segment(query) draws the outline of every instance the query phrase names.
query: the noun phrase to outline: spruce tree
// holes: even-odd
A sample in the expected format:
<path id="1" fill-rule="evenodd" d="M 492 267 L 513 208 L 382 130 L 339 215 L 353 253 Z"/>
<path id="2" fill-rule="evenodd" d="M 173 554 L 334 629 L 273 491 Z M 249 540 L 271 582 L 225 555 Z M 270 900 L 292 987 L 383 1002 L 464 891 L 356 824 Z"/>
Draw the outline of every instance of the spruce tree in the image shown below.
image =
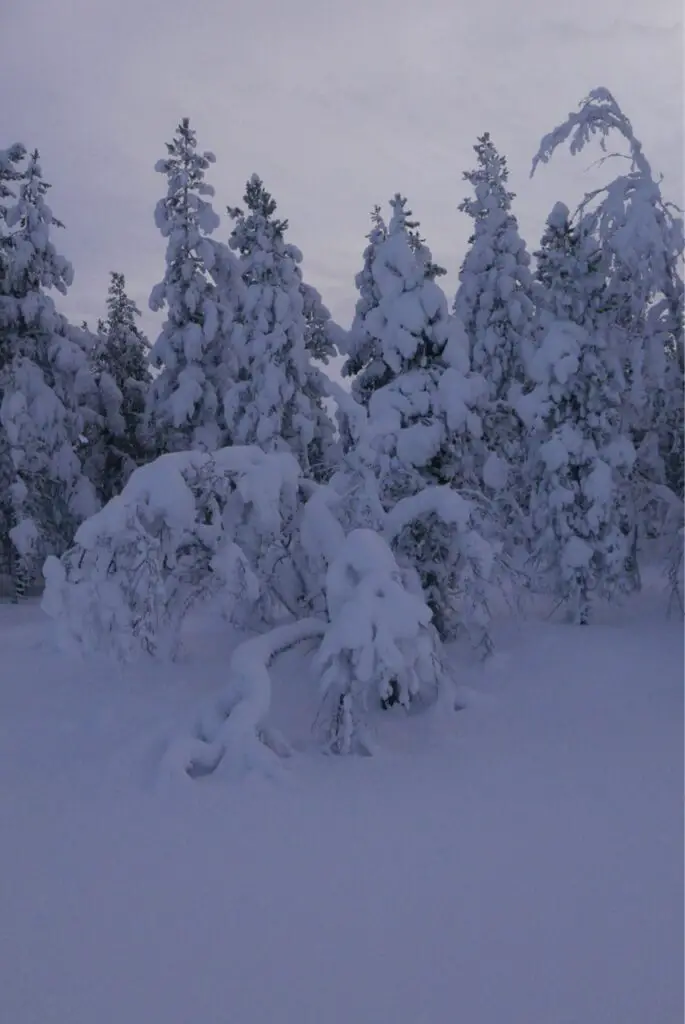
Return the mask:
<path id="1" fill-rule="evenodd" d="M 149 360 L 149 344 L 137 324 L 140 312 L 135 303 L 126 293 L 124 275 L 113 271 L 107 301 L 108 318 L 98 321 L 98 331 L 93 341 L 92 356 L 96 386 L 98 420 L 89 432 L 88 461 L 89 475 L 96 487 L 100 501 L 104 504 L 121 491 L 132 471 L 146 461 L 148 453 L 145 437 L 145 405 L 151 382 Z"/>
<path id="2" fill-rule="evenodd" d="M 479 477 L 482 490 L 499 504 L 506 537 L 518 536 L 524 528 L 527 487 L 525 477 L 526 441 L 524 428 L 515 410 L 517 399 L 528 388 L 526 366 L 534 348 L 535 326 L 534 284 L 530 268 L 530 258 L 511 207 L 514 194 L 507 189 L 508 171 L 506 159 L 499 154 L 486 132 L 474 147 L 478 162 L 477 168 L 463 176 L 473 186 L 474 195 L 461 203 L 459 209 L 473 219 L 474 228 L 460 272 L 454 312 L 463 322 L 468 338 L 472 370 L 485 380 L 487 388 L 482 407 L 483 429 Z"/>
<path id="3" fill-rule="evenodd" d="M 445 270 L 433 261 L 431 253 L 420 233 L 418 221 L 412 219 L 412 213 L 407 207 L 407 199 L 397 193 L 391 202 L 393 212 L 390 228 L 385 222 L 377 205 L 372 212 L 372 229 L 367 237 L 368 243 L 363 255 L 363 267 L 355 279 L 359 297 L 356 304 L 353 322 L 346 339 L 346 360 L 342 368 L 342 375 L 353 378 L 351 388 L 353 394 L 360 403 L 367 407 L 374 391 L 388 383 L 392 378 L 392 370 L 383 358 L 379 339 L 369 332 L 366 319 L 379 304 L 381 296 L 373 265 L 380 247 L 387 238 L 390 230 L 406 232 L 407 241 L 426 279 L 432 280 L 445 274 Z"/>
<path id="4" fill-rule="evenodd" d="M 625 528 L 632 536 L 634 564 L 639 534 L 647 518 L 653 526 L 660 515 L 665 528 L 670 529 L 671 517 L 664 514 L 664 485 L 678 487 L 683 473 L 683 410 L 682 391 L 683 357 L 683 282 L 682 278 L 683 226 L 682 213 L 662 196 L 661 178 L 655 175 L 628 118 L 607 88 L 594 89 L 562 123 L 542 139 L 531 173 L 542 163 L 548 162 L 557 148 L 568 141 L 572 153 L 578 153 L 595 137 L 604 150 L 608 136 L 617 135 L 628 147 L 629 168 L 603 187 L 587 195 L 575 217 L 585 234 L 592 235 L 603 259 L 606 282 L 605 311 L 607 341 L 621 363 L 625 384 L 621 407 L 623 421 L 638 451 L 625 513 Z M 653 514 L 660 505 L 663 512 Z"/>
<path id="5" fill-rule="evenodd" d="M 323 404 L 328 394 L 325 375 L 311 361 L 329 355 L 325 324 L 330 318 L 316 291 L 303 283 L 301 268 L 302 252 L 284 239 L 288 222 L 276 216 L 277 204 L 256 174 L 247 183 L 244 199 L 245 208 L 229 208 L 234 224 L 229 245 L 239 256 L 239 266 L 247 297 L 236 314 L 231 334 L 237 372 L 224 394 L 224 411 L 233 443 L 258 445 L 265 451 L 289 451 L 296 457 L 305 475 L 320 478 L 327 476 L 332 466 L 333 427 Z"/>
<path id="6" fill-rule="evenodd" d="M 367 236 L 368 244 L 364 251 L 362 268 L 354 280 L 359 294 L 356 304 L 354 319 L 346 340 L 346 359 L 342 368 L 342 376 L 353 378 L 351 388 L 354 396 L 362 405 L 367 406 L 373 391 L 389 380 L 389 369 L 380 357 L 378 342 L 365 329 L 365 318 L 378 303 L 380 297 L 373 273 L 373 264 L 377 248 L 387 237 L 388 229 L 381 215 L 380 207 L 376 206 L 372 212 L 372 228 Z"/>
<path id="7" fill-rule="evenodd" d="M 606 310 L 606 286 L 601 255 L 594 241 L 571 221 L 568 209 L 559 202 L 551 212 L 537 257 L 537 273 L 542 287 L 540 299 L 543 337 L 529 368 L 538 386 L 522 403 L 532 433 L 531 450 L 532 495 L 531 504 L 533 560 L 549 576 L 553 593 L 559 604 L 565 604 L 574 622 L 588 623 L 593 595 L 611 598 L 628 588 L 628 543 L 623 525 L 623 508 L 635 454 L 620 411 L 625 384 L 621 361 L 612 345 Z"/>
<path id="8" fill-rule="evenodd" d="M 6 223 L 8 204 L 16 199 L 16 184 L 21 178 L 21 167 L 26 155 L 25 148 L 18 143 L 5 150 L 0 150 L 0 297 L 9 289 L 9 258 L 8 239 L 9 229 Z M 16 563 L 16 552 L 10 540 L 10 532 L 15 524 L 11 491 L 15 475 L 11 457 L 11 450 L 6 432 L 0 421 L 0 574 L 13 577 Z M 5 367 L 11 359 L 10 336 L 5 324 L 0 320 L 0 382 Z M 2 400 L 2 392 L 0 383 L 0 403 Z M 4 308 L 0 303 L 0 316 Z"/>
<path id="9" fill-rule="evenodd" d="M 392 201 L 393 212 L 385 238 L 377 244 L 369 269 L 368 287 L 377 299 L 364 318 L 364 328 L 373 345 L 381 371 L 369 399 L 367 424 L 360 442 L 347 460 L 353 468 L 352 492 L 358 492 L 360 522 L 370 508 L 383 509 L 388 517 L 385 529 L 404 566 L 418 574 L 437 629 L 443 639 L 453 638 L 459 629 L 478 626 L 476 641 L 483 642 L 486 621 L 484 593 L 476 579 L 489 571 L 478 562 L 487 545 L 477 551 L 479 536 L 475 511 L 455 490 L 455 484 L 462 484 L 466 466 L 472 461 L 472 447 L 481 425 L 473 407 L 480 385 L 469 373 L 466 340 L 460 323 L 449 314 L 444 294 L 429 269 L 433 263 L 424 242 L 420 251 L 415 243 L 414 226 L 407 218 L 406 201 L 398 195 Z M 375 497 L 369 494 L 372 481 Z"/>
<path id="10" fill-rule="evenodd" d="M 51 240 L 51 229 L 61 226 L 45 201 L 49 186 L 43 179 L 38 153 L 34 151 L 22 173 L 15 201 L 6 202 L 2 245 L 4 269 L 0 291 L 0 352 L 0 427 L 5 455 L 9 452 L 12 465 L 12 483 L 4 493 L 9 496 L 12 544 L 20 559 L 23 576 L 35 574 L 45 553 L 63 551 L 71 541 L 77 524 L 97 508 L 95 493 L 83 473 L 79 455 L 84 421 L 82 398 L 92 387 L 85 350 L 70 334 L 68 323 L 57 312 L 48 290 L 54 288 L 64 294 L 73 277 L 71 265 L 57 252 Z"/>
<path id="11" fill-rule="evenodd" d="M 155 222 L 167 242 L 165 278 L 151 291 L 150 309 L 166 308 L 167 318 L 150 354 L 153 365 L 161 370 L 150 388 L 147 408 L 148 432 L 151 444 L 160 452 L 199 448 L 212 451 L 232 440 L 222 410 L 222 398 L 233 372 L 231 343 L 226 331 L 233 321 L 234 305 L 240 300 L 241 288 L 237 262 L 228 247 L 210 238 L 220 222 L 208 198 L 215 192 L 205 181 L 205 172 L 214 161 L 213 153 L 198 151 L 196 135 L 187 118 L 181 122 L 171 143 L 167 144 L 168 156 L 157 163 L 156 170 L 167 177 L 167 193 L 156 206 Z"/>

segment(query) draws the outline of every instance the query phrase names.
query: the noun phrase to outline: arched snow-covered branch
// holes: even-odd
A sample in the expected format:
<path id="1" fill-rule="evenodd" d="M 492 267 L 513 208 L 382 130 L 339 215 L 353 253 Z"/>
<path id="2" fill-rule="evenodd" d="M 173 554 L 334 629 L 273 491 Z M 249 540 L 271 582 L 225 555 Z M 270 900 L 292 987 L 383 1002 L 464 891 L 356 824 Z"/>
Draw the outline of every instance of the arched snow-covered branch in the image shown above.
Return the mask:
<path id="1" fill-rule="evenodd" d="M 606 140 L 612 131 L 618 131 L 629 144 L 631 160 L 634 169 L 646 177 L 652 177 L 651 167 L 643 152 L 642 145 L 635 135 L 631 122 L 621 109 L 611 92 L 606 87 L 598 87 L 591 91 L 579 105 L 579 109 L 570 113 L 565 121 L 542 139 L 537 153 L 532 161 L 531 178 L 540 163 L 548 163 L 556 148 L 570 139 L 570 151 L 572 155 L 579 153 L 592 138 L 598 136 L 602 150 L 606 152 Z"/>
<path id="2" fill-rule="evenodd" d="M 278 655 L 299 643 L 322 636 L 326 630 L 326 622 L 311 618 L 273 628 L 268 634 L 252 638 L 238 645 L 230 660 L 227 685 L 218 696 L 212 698 L 198 716 L 187 737 L 175 739 L 169 745 L 162 761 L 163 775 L 196 779 L 210 775 L 219 769 L 242 773 L 257 769 L 270 773 L 273 769 L 276 758 L 290 755 L 290 748 L 283 738 L 264 724 L 271 703 L 271 681 L 268 667 Z"/>

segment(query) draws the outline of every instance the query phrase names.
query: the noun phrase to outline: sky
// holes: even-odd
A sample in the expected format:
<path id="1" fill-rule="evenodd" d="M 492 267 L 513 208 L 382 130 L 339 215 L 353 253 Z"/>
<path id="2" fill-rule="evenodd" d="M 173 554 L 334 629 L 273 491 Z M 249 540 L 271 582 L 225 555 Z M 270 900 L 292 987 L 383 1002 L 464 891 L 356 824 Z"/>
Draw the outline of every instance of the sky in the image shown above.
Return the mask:
<path id="1" fill-rule="evenodd" d="M 208 174 L 223 222 L 216 237 L 227 238 L 231 225 L 224 208 L 240 203 L 248 176 L 259 172 L 290 224 L 289 239 L 303 249 L 305 278 L 318 288 L 339 323 L 349 325 L 371 208 L 399 191 L 405 194 L 436 259 L 449 270 L 442 282 L 451 300 L 470 227 L 456 207 L 468 192 L 461 173 L 474 165 L 473 143 L 486 130 L 508 161 L 521 231 L 534 251 L 548 211 L 559 198 L 572 207 L 586 191 L 611 177 L 611 168 L 588 169 L 600 151 L 558 155 L 530 181 L 530 164 L 539 142 L 595 86 L 610 88 L 630 118 L 654 168 L 664 174 L 666 194 L 677 202 L 683 199 L 683 14 L 680 0 L 517 0 L 207 0 L 0 0 L 0 148 L 18 140 L 40 150 L 54 214 L 67 225 L 55 241 L 76 268 L 74 286 L 59 306 L 77 322 L 102 316 L 110 270 L 123 271 L 152 339 L 160 321 L 148 311 L 149 292 L 164 273 L 164 242 L 153 223 L 153 208 L 166 186 L 154 168 L 181 117 L 190 116 L 201 148 L 213 150 L 218 160 Z"/>

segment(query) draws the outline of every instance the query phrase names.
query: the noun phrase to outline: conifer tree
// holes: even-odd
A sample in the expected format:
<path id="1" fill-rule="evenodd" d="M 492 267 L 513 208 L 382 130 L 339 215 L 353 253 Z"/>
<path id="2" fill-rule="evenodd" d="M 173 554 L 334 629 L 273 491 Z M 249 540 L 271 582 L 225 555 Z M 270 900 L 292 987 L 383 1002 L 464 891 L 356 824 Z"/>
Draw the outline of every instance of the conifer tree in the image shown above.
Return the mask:
<path id="1" fill-rule="evenodd" d="M 302 252 L 284 239 L 288 223 L 276 216 L 277 204 L 256 174 L 247 183 L 244 199 L 245 207 L 228 209 L 234 223 L 229 245 L 239 256 L 240 273 L 247 293 L 244 303 L 237 312 L 231 336 L 238 371 L 224 394 L 225 416 L 234 444 L 256 444 L 265 451 L 289 451 L 296 457 L 306 476 L 325 477 L 330 471 L 334 429 L 323 404 L 328 394 L 325 376 L 311 361 L 333 354 L 325 325 L 331 319 L 317 292 L 303 282 L 301 268 Z"/>
<path id="2" fill-rule="evenodd" d="M 346 359 L 342 369 L 342 376 L 352 377 L 352 393 L 361 404 L 367 406 L 373 391 L 388 381 L 389 369 L 380 357 L 378 342 L 365 329 L 365 318 L 378 303 L 380 297 L 373 273 L 373 264 L 377 248 L 387 237 L 388 229 L 382 217 L 380 207 L 376 206 L 371 213 L 372 227 L 367 237 L 368 244 L 364 251 L 362 270 L 356 275 L 355 282 L 359 295 L 356 305 L 354 319 L 346 340 Z"/>
<path id="3" fill-rule="evenodd" d="M 602 320 L 606 321 L 606 286 L 603 257 L 599 245 L 578 224 L 574 224 L 570 211 L 564 203 L 558 201 L 553 208 L 547 220 L 538 251 L 534 253 L 536 263 L 535 276 L 540 286 L 536 295 L 538 306 L 538 322 L 543 330 L 556 320 L 570 321 L 584 327 L 593 328 Z"/>
<path id="4" fill-rule="evenodd" d="M 167 177 L 167 194 L 156 206 L 155 221 L 163 236 L 168 239 L 165 276 L 151 293 L 150 306 L 155 311 L 166 307 L 167 318 L 151 353 L 152 364 L 161 370 L 150 387 L 147 412 L 149 437 L 159 452 L 198 448 L 211 451 L 231 441 L 222 409 L 222 398 L 233 372 L 231 344 L 226 332 L 232 323 L 235 303 L 240 302 L 241 288 L 237 262 L 228 247 L 210 238 L 220 222 L 208 198 L 215 192 L 204 180 L 206 171 L 215 158 L 211 152 L 198 152 L 196 135 L 187 118 L 181 122 L 171 143 L 167 144 L 168 156 L 157 163 L 156 170 Z"/>
<path id="5" fill-rule="evenodd" d="M 611 598 L 628 588 L 628 543 L 623 524 L 623 508 L 635 454 L 620 411 L 625 383 L 620 359 L 612 346 L 606 310 L 606 287 L 602 259 L 595 242 L 570 220 L 569 210 L 559 202 L 549 217 L 537 258 L 543 338 L 529 368 L 538 387 L 520 403 L 533 436 L 531 444 L 532 497 L 531 506 L 533 556 L 538 566 L 549 575 L 553 592 L 576 622 L 588 623 L 593 595 Z"/>
<path id="6" fill-rule="evenodd" d="M 468 338 L 472 370 L 486 381 L 487 389 L 482 408 L 483 429 L 479 478 L 483 491 L 499 502 L 504 531 L 509 537 L 523 529 L 527 489 L 525 478 L 526 442 L 523 426 L 515 410 L 517 398 L 527 389 L 526 362 L 532 356 L 535 331 L 534 283 L 530 269 L 530 259 L 511 208 L 513 193 L 507 189 L 508 171 L 506 159 L 499 154 L 486 132 L 474 147 L 478 162 L 477 168 L 463 176 L 473 186 L 474 195 L 461 203 L 459 209 L 473 219 L 474 228 L 460 273 L 454 311 L 464 324 Z"/>
<path id="7" fill-rule="evenodd" d="M 92 357 L 96 386 L 98 420 L 91 431 L 88 449 L 88 470 L 103 505 L 121 491 L 132 471 L 146 461 L 148 453 L 144 438 L 146 398 L 151 384 L 148 341 L 138 327 L 137 321 L 141 314 L 135 303 L 126 293 L 124 275 L 113 271 L 107 301 L 108 319 L 99 321 L 97 334 L 93 341 Z"/>
<path id="8" fill-rule="evenodd" d="M 380 371 L 369 399 L 368 420 L 362 439 L 349 458 L 361 505 L 357 518 L 364 522 L 365 509 L 383 508 L 388 517 L 386 531 L 403 565 L 418 574 L 437 629 L 443 638 L 453 637 L 460 628 L 477 628 L 476 643 L 484 642 L 486 629 L 485 598 L 481 583 L 490 571 L 481 557 L 487 549 L 478 532 L 477 513 L 453 488 L 462 483 L 481 424 L 473 407 L 481 385 L 468 372 L 468 352 L 462 326 L 448 311 L 445 296 L 429 269 L 433 264 L 425 243 L 419 251 L 403 197 L 397 196 L 391 201 L 393 212 L 385 238 L 377 242 L 366 285 L 377 300 L 364 316 L 364 328 L 374 348 Z M 376 500 L 368 495 L 371 480 L 375 481 Z"/>
<path id="9" fill-rule="evenodd" d="M 71 265 L 57 252 L 51 240 L 52 227 L 61 227 L 44 199 L 50 186 L 43 180 L 38 152 L 32 153 L 22 173 L 16 198 L 5 206 L 2 246 L 4 267 L 0 297 L 0 329 L 2 358 L 0 366 L 0 426 L 5 454 L 9 451 L 13 472 L 9 489 L 12 544 L 20 559 L 23 576 L 34 575 L 45 553 L 65 551 L 79 522 L 97 508 L 95 495 L 82 470 L 79 452 L 84 422 L 82 398 L 93 387 L 85 351 L 71 335 L 65 319 L 57 313 L 48 289 L 65 293 L 73 277 Z"/>
<path id="10" fill-rule="evenodd" d="M 16 184 L 21 178 L 21 165 L 26 155 L 25 148 L 18 143 L 5 150 L 0 150 L 0 297 L 9 289 L 9 229 L 6 223 L 6 215 L 9 203 L 16 200 Z M 11 457 L 11 450 L 6 432 L 0 422 L 0 573 L 12 577 L 16 571 L 16 552 L 10 538 L 10 531 L 16 524 L 11 496 L 11 489 L 15 475 Z M 4 368 L 11 360 L 10 336 L 6 324 L 0 321 L 0 382 Z M 0 404 L 2 400 L 2 392 L 0 383 Z M 0 304 L 0 315 L 4 308 Z"/>
<path id="11" fill-rule="evenodd" d="M 569 140 L 571 153 L 578 153 L 595 137 L 605 150 L 607 137 L 617 134 L 628 147 L 629 170 L 586 196 L 576 216 L 584 233 L 592 236 L 602 255 L 606 280 L 605 303 L 607 340 L 620 362 L 626 383 L 621 406 L 623 420 L 638 451 L 624 526 L 633 536 L 633 559 L 635 563 L 638 536 L 646 517 L 655 520 L 648 508 L 662 505 L 663 486 L 682 480 L 683 401 L 682 396 L 683 352 L 683 282 L 682 278 L 683 224 L 681 212 L 663 198 L 660 178 L 655 176 L 631 123 L 611 93 L 605 87 L 593 90 L 564 122 L 543 138 L 533 162 L 532 175 L 540 163 L 547 163 L 558 147 Z"/>
<path id="12" fill-rule="evenodd" d="M 368 243 L 363 255 L 363 267 L 355 279 L 359 295 L 356 305 L 353 323 L 346 340 L 346 360 L 342 369 L 342 375 L 352 377 L 352 393 L 359 402 L 367 407 L 374 391 L 388 383 L 392 378 L 392 370 L 383 358 L 379 341 L 367 328 L 366 319 L 378 305 L 381 295 L 374 271 L 374 264 L 379 248 L 387 238 L 390 230 L 382 217 L 380 207 L 376 206 L 372 212 L 372 229 L 367 237 Z M 391 224 L 392 231 L 406 231 L 407 241 L 426 279 L 432 280 L 445 274 L 445 270 L 433 261 L 431 253 L 420 233 L 418 221 L 412 219 L 412 213 L 407 207 L 407 199 L 397 193 L 391 202 L 393 213 Z"/>

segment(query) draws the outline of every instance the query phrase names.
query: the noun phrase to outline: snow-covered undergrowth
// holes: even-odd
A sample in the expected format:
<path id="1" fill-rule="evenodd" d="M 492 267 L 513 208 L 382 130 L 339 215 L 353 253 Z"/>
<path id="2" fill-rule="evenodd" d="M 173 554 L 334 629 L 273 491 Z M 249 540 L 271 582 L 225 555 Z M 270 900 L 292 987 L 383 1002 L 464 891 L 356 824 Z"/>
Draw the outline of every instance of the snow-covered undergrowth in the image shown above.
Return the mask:
<path id="1" fill-rule="evenodd" d="M 60 561 L 51 556 L 46 563 L 44 609 L 59 622 L 62 641 L 87 653 L 101 652 L 129 659 L 142 652 L 163 656 L 176 653 L 182 619 L 196 602 L 220 594 L 226 616 L 247 613 L 263 594 L 256 574 L 264 575 L 281 552 L 281 535 L 294 510 L 299 471 L 296 461 L 288 454 L 264 454 L 260 449 L 235 446 L 210 454 L 194 451 L 165 455 L 135 472 L 121 494 L 78 528 L 73 548 Z"/>
<path id="2" fill-rule="evenodd" d="M 375 711 L 369 726 L 378 738 L 375 758 L 323 758 L 312 730 L 321 702 L 314 653 L 306 643 L 284 652 L 271 665 L 272 700 L 263 725 L 272 736 L 287 736 L 293 753 L 272 782 L 255 773 L 237 782 L 219 772 L 158 791 L 159 767 L 169 739 L 182 737 L 199 704 L 210 708 L 225 695 L 229 669 L 242 638 L 207 610 L 186 620 L 182 658 L 173 663 L 145 660 L 126 666 L 99 658 L 83 661 L 55 648 L 51 626 L 34 604 L 0 606 L 0 871 L 2 875 L 0 950 L 1 1016 L 18 1024 L 222 1021 L 228 1016 L 242 1024 L 371 1021 L 489 1024 L 675 1022 L 682 1018 L 682 623 L 666 614 L 668 596 L 658 572 L 645 573 L 643 592 L 620 609 L 600 610 L 595 624 L 582 628 L 533 617 L 525 624 L 495 618 L 495 654 L 483 664 L 453 649 L 448 667 L 458 665 L 458 714 L 414 716 L 399 707 Z"/>
<path id="3" fill-rule="evenodd" d="M 338 754 L 370 750 L 364 728 L 369 707 L 378 702 L 431 705 L 449 685 L 441 662 L 442 650 L 429 600 L 407 551 L 403 568 L 380 532 L 353 528 L 347 535 L 335 513 L 338 493 L 301 480 L 297 462 L 287 453 L 266 454 L 254 447 L 230 447 L 212 454 L 192 452 L 168 454 L 134 472 L 121 494 L 78 528 L 73 547 L 60 560 L 50 557 L 45 566 L 46 590 L 41 606 L 55 621 L 61 647 L 86 655 L 115 656 L 124 661 L 146 656 L 179 657 L 183 622 L 193 608 L 212 599 L 231 625 L 257 628 L 259 634 L 239 645 L 227 667 L 226 690 L 210 710 L 203 709 L 185 738 L 172 745 L 164 760 L 167 767 L 178 766 L 191 779 L 212 772 L 224 761 L 253 768 L 266 763 L 265 746 L 278 754 L 288 747 L 262 728 L 270 706 L 269 664 L 279 651 L 303 639 L 322 638 L 317 658 L 322 696 L 321 729 L 326 747 Z M 455 545 L 465 538 L 472 547 L 469 504 L 445 488 L 397 503 L 384 531 L 391 543 L 426 513 L 442 508 L 442 519 L 452 530 Z M 489 546 L 483 542 L 471 557 L 486 562 Z M 302 615 L 305 608 L 318 605 L 319 616 Z M 298 500 L 301 488 L 310 494 L 309 501 Z M 434 604 L 442 597 L 436 586 Z"/>

